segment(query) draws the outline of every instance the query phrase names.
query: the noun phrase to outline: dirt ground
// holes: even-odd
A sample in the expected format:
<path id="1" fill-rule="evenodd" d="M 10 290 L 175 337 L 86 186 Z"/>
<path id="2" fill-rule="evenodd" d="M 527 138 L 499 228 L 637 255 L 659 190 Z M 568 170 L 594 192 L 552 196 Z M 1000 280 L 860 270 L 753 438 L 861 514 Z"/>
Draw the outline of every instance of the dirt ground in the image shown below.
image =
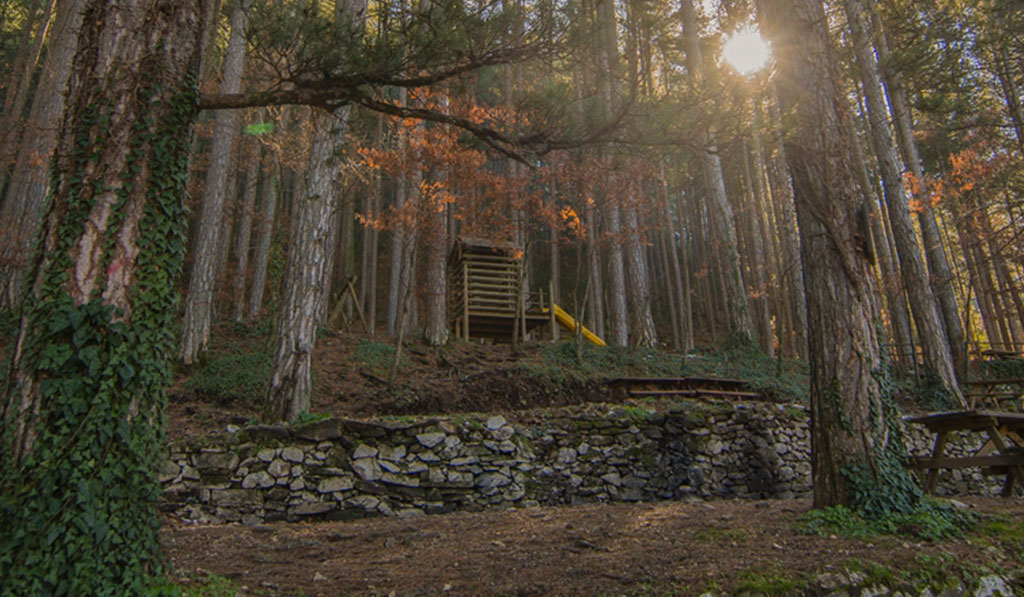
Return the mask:
<path id="1" fill-rule="evenodd" d="M 819 573 L 838 570 L 855 560 L 880 563 L 892 570 L 969 569 L 973 563 L 1010 570 L 1022 568 L 1024 548 L 992 549 L 983 536 L 932 544 L 896 536 L 859 540 L 803 534 L 797 530 L 797 517 L 809 509 L 809 502 L 800 500 L 728 501 L 594 505 L 441 515 L 406 519 L 379 518 L 356 521 L 301 524 L 278 523 L 249 527 L 236 524 L 205 526 L 167 520 L 162 533 L 167 559 L 180 579 L 208 578 L 211 574 L 231 580 L 240 594 L 312 595 L 482 595 L 539 596 L 572 595 L 696 595 L 710 589 L 731 594 L 790 594 L 796 590 L 789 582 L 812 578 Z M 1024 501 L 969 498 L 962 500 L 978 511 L 996 513 L 1018 520 L 1024 519 Z"/>

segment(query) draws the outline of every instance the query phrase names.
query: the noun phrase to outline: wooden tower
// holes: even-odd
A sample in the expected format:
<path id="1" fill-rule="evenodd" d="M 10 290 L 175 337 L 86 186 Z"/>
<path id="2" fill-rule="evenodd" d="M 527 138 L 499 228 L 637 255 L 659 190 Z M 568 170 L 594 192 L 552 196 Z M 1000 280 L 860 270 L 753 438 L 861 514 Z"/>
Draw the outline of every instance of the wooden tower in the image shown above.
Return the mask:
<path id="1" fill-rule="evenodd" d="M 448 290 L 449 324 L 455 331 L 456 336 L 467 340 L 471 338 L 488 338 L 500 341 L 512 341 L 516 333 L 523 340 L 528 332 L 541 325 L 551 323 L 550 306 L 545 303 L 543 292 L 531 293 L 524 286 L 523 251 L 511 245 L 475 239 L 463 238 L 457 241 L 450 252 L 448 265 L 449 279 Z"/>

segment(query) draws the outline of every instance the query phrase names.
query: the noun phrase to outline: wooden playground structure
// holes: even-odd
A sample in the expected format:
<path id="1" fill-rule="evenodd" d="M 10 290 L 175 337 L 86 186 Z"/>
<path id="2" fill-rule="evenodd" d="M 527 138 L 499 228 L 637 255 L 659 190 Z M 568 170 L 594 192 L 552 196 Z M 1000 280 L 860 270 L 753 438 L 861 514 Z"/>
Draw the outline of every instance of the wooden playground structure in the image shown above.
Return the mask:
<path id="1" fill-rule="evenodd" d="M 529 334 L 541 326 L 549 325 L 551 335 L 555 339 L 559 326 L 575 334 L 577 325 L 583 338 L 598 346 L 605 346 L 604 341 L 578 322 L 551 300 L 552 289 L 531 291 L 526 287 L 523 265 L 522 251 L 513 245 L 462 237 L 454 245 L 449 255 L 448 268 L 448 287 L 449 325 L 461 339 L 482 338 L 507 342 L 526 340 Z"/>

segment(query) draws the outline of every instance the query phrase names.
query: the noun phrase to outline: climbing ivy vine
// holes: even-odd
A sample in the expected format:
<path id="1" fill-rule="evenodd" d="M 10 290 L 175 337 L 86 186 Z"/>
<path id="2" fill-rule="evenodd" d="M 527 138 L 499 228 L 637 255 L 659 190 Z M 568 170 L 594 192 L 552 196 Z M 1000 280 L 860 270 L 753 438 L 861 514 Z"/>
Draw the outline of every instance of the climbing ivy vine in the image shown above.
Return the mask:
<path id="1" fill-rule="evenodd" d="M 54 161 L 51 199 L 22 316 L 19 346 L 0 421 L 0 593 L 16 595 L 133 595 L 145 592 L 159 569 L 156 465 L 163 440 L 165 393 L 170 377 L 168 355 L 174 351 L 173 322 L 177 311 L 174 284 L 181 272 L 185 249 L 184 183 L 189 134 L 197 106 L 195 75 L 179 76 L 177 82 L 161 71 L 159 47 L 140 75 L 128 108 L 134 111 L 123 158 L 114 176 L 97 174 L 115 136 L 107 135 L 119 115 L 117 91 L 89 90 L 90 100 L 70 122 L 71 156 L 63 162 Z M 99 200 L 115 195 L 101 237 L 99 265 L 88 296 L 77 296 L 71 291 L 74 259 Z M 131 268 L 128 287 L 111 291 L 127 293 L 127 300 L 112 304 L 107 295 L 120 268 Z M 133 243 L 131 261 L 119 254 L 126 242 Z"/>

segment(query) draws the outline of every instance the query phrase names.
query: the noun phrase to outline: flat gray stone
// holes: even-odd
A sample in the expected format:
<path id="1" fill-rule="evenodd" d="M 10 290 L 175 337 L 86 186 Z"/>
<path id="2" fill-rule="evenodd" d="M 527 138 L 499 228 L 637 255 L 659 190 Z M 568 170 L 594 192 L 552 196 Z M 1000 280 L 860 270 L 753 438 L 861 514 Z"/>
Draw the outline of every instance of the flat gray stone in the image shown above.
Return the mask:
<path id="1" fill-rule="evenodd" d="M 429 449 L 434 447 L 446 439 L 446 434 L 439 432 L 430 432 L 426 433 L 416 434 L 417 441 L 424 447 Z"/>
<path id="2" fill-rule="evenodd" d="M 352 455 L 352 459 L 362 459 L 375 457 L 378 453 L 378 449 L 365 444 L 361 444 L 356 447 Z"/>
<path id="3" fill-rule="evenodd" d="M 294 463 L 302 463 L 304 459 L 304 454 L 301 449 L 294 447 L 287 447 L 281 450 L 281 458 L 286 461 Z"/>
<path id="4" fill-rule="evenodd" d="M 230 452 L 201 452 L 194 456 L 194 463 L 196 467 L 201 473 L 208 474 L 229 474 L 234 471 L 240 460 L 236 453 Z"/>
<path id="5" fill-rule="evenodd" d="M 499 487 L 503 487 L 511 483 L 511 479 L 503 474 L 497 473 L 485 473 L 478 476 L 474 481 L 474 485 L 479 488 L 484 489 Z"/>
<path id="6" fill-rule="evenodd" d="M 158 479 L 160 483 L 166 483 L 174 480 L 181 471 L 181 469 L 178 464 L 173 461 L 168 460 L 163 462 L 158 473 Z"/>
<path id="7" fill-rule="evenodd" d="M 352 489 L 354 485 L 353 480 L 349 477 L 331 477 L 320 480 L 317 490 L 321 493 L 331 493 L 339 491 L 343 491 Z"/>
<path id="8" fill-rule="evenodd" d="M 278 453 L 278 450 L 271 448 L 266 448 L 260 450 L 257 454 L 258 459 L 263 462 L 268 463 L 274 460 Z"/>
<path id="9" fill-rule="evenodd" d="M 401 475 L 387 472 L 383 472 L 380 479 L 383 483 L 406 487 L 419 487 L 419 480 L 418 476 Z"/>
<path id="10" fill-rule="evenodd" d="M 281 459 L 276 459 L 268 465 L 267 472 L 274 477 L 278 478 L 290 476 L 291 466 Z"/>
<path id="11" fill-rule="evenodd" d="M 489 431 L 496 431 L 500 429 L 505 426 L 507 422 L 503 416 L 499 415 L 495 415 L 488 418 L 485 424 Z"/>
<path id="12" fill-rule="evenodd" d="M 377 461 L 373 458 L 361 458 L 352 461 L 351 465 L 354 472 L 362 479 L 366 481 L 375 481 L 381 479 L 382 471 Z"/>
<path id="13" fill-rule="evenodd" d="M 310 503 L 304 503 L 293 507 L 289 509 L 290 513 L 297 516 L 306 516 L 323 514 L 336 508 L 336 502 L 312 502 Z"/>
<path id="14" fill-rule="evenodd" d="M 275 481 L 266 471 L 259 471 L 246 475 L 243 479 L 241 484 L 243 489 L 250 489 L 258 487 L 262 488 L 266 488 L 274 485 Z"/>
<path id="15" fill-rule="evenodd" d="M 378 458 L 394 462 L 400 461 L 406 456 L 406 448 L 403 444 L 396 447 L 386 446 L 380 446 L 378 454 Z"/>

